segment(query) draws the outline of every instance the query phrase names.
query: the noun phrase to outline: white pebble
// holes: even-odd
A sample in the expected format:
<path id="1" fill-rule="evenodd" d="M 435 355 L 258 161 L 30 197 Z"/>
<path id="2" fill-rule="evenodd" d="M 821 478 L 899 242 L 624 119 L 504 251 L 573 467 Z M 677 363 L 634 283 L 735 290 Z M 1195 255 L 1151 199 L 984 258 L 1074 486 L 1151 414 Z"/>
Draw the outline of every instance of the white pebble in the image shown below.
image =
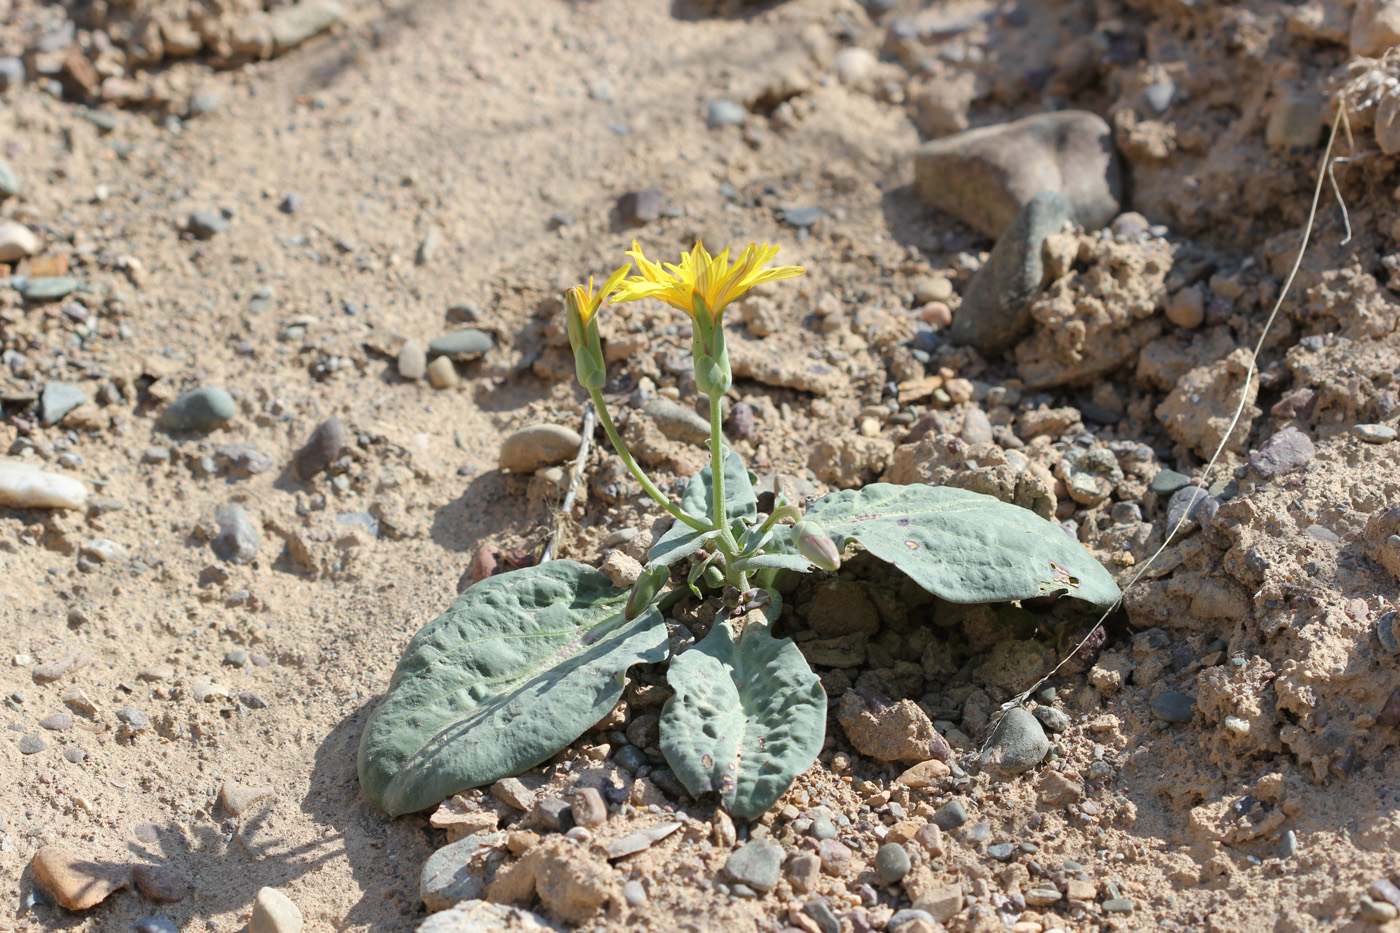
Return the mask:
<path id="1" fill-rule="evenodd" d="M 19 508 L 59 508 L 80 509 L 85 505 L 88 494 L 87 486 L 79 480 L 42 470 L 38 466 L 18 460 L 0 458 L 0 505 Z"/>
<path id="2" fill-rule="evenodd" d="M 247 929 L 249 933 L 299 933 L 304 923 L 303 917 L 297 906 L 280 890 L 270 887 L 262 887 L 258 893 Z"/>

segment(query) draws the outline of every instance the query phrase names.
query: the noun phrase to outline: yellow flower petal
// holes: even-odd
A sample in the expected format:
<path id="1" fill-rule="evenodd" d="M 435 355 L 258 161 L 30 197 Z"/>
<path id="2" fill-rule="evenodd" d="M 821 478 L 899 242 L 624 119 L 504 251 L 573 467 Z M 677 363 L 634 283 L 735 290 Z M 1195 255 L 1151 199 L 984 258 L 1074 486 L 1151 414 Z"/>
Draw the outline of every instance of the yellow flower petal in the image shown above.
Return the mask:
<path id="1" fill-rule="evenodd" d="M 692 316 L 696 315 L 694 298 L 698 294 L 714 319 L 718 319 L 727 305 L 758 285 L 799 275 L 804 271 L 801 266 L 789 266 L 763 269 L 778 253 L 779 247 L 751 243 L 742 250 L 737 260 L 730 264 L 728 247 L 716 256 L 711 256 L 700 241 L 691 250 L 681 254 L 679 265 L 667 263 L 663 265 L 647 259 L 635 239 L 632 248 L 626 254 L 635 261 L 639 274 L 629 279 L 618 291 L 614 301 L 622 302 L 654 297 Z"/>

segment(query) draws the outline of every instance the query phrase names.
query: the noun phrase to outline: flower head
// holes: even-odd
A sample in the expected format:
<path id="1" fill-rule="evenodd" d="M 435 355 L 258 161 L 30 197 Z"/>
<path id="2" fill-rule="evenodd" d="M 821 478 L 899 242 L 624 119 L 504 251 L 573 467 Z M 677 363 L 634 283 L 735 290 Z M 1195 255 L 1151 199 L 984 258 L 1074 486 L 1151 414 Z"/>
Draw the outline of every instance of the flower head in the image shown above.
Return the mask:
<path id="1" fill-rule="evenodd" d="M 606 281 L 600 291 L 594 293 L 594 278 L 590 276 L 587 285 L 571 286 L 565 293 L 566 305 L 570 313 L 570 319 L 576 312 L 582 325 L 589 324 L 605 300 L 621 287 L 624 278 L 631 268 L 630 264 L 617 269 Z"/>
<path id="2" fill-rule="evenodd" d="M 711 256 L 699 241 L 689 253 L 683 253 L 679 265 L 657 263 L 647 259 L 634 239 L 632 249 L 626 253 L 636 262 L 640 274 L 629 279 L 619 290 L 615 301 L 622 302 L 654 297 L 686 313 L 698 321 L 700 315 L 707 315 L 709 322 L 718 321 L 727 305 L 758 285 L 797 276 L 805 272 L 801 266 L 782 266 L 769 269 L 762 268 L 777 255 L 780 247 L 751 243 L 742 250 L 737 260 L 731 265 L 727 248 L 717 256 Z"/>

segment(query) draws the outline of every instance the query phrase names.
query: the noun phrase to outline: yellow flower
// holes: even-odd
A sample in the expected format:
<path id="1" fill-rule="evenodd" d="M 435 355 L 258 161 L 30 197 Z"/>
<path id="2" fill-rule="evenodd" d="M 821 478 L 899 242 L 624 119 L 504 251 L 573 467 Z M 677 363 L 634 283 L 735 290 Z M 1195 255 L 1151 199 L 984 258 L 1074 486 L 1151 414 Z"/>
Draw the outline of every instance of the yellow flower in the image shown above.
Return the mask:
<path id="1" fill-rule="evenodd" d="M 636 262 L 640 274 L 629 279 L 618 291 L 615 301 L 622 302 L 654 297 L 696 318 L 698 297 L 700 307 L 707 310 L 711 322 L 718 321 L 726 305 L 758 285 L 797 276 L 805 272 L 801 266 L 782 266 L 769 269 L 761 268 L 777 255 L 780 247 L 749 243 L 733 264 L 729 263 L 729 248 L 713 258 L 698 241 L 691 251 L 681 255 L 680 265 L 662 264 L 648 260 L 634 239 L 632 249 L 626 253 Z"/>
<path id="2" fill-rule="evenodd" d="M 617 269 L 606 281 L 600 291 L 594 293 L 594 279 L 591 275 L 586 285 L 573 286 L 566 290 L 566 306 L 572 311 L 576 311 L 579 317 L 579 323 L 585 326 L 590 323 L 605 300 L 620 287 L 624 278 L 631 268 L 630 264 Z"/>

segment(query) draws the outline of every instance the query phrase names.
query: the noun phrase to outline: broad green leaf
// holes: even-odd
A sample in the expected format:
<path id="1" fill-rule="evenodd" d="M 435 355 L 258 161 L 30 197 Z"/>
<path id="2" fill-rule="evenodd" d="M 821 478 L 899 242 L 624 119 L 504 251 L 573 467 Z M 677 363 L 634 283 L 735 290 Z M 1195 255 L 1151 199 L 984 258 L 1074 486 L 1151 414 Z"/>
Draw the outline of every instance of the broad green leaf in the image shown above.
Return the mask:
<path id="1" fill-rule="evenodd" d="M 388 691 L 371 716 L 362 735 L 358 763 L 361 785 L 370 802 L 394 816 L 427 808 L 460 791 L 520 773 L 551 757 L 599 721 L 621 698 L 626 670 L 636 663 L 658 663 L 668 656 L 665 622 L 654 606 L 629 623 L 622 617 L 629 590 L 614 588 L 604 574 L 579 563 L 559 560 L 481 580 L 411 640 L 392 677 Z"/>
<path id="2" fill-rule="evenodd" d="M 854 540 L 877 558 L 895 566 L 928 591 L 951 602 L 970 603 L 1009 601 L 1062 593 L 1107 606 L 1120 596 L 1113 577 L 1077 542 L 1056 525 L 1027 510 L 982 494 L 946 487 L 876 483 L 860 489 L 837 492 L 810 505 L 805 516 L 820 523 L 840 548 Z"/>
<path id="3" fill-rule="evenodd" d="M 667 678 L 675 693 L 664 705 L 660 726 L 660 746 L 674 773 L 694 796 L 717 790 L 725 808 L 738 817 L 752 820 L 764 813 L 817 758 L 825 735 L 827 702 L 822 685 L 792 640 L 773 638 L 766 624 L 749 624 L 737 638 L 731 622 L 718 623 L 700 643 L 672 660 Z"/>
<path id="4" fill-rule="evenodd" d="M 729 521 L 739 518 L 751 520 L 757 515 L 757 502 L 750 476 L 740 456 L 733 451 L 726 449 L 723 472 L 726 503 L 726 513 Z M 665 534 L 653 546 L 647 554 L 652 564 L 671 563 L 694 552 L 702 545 L 698 541 L 708 533 L 698 531 L 683 522 L 675 521 Z M 712 469 L 708 465 L 689 481 L 680 503 L 682 509 L 692 516 L 707 522 L 711 520 L 713 499 Z"/>

